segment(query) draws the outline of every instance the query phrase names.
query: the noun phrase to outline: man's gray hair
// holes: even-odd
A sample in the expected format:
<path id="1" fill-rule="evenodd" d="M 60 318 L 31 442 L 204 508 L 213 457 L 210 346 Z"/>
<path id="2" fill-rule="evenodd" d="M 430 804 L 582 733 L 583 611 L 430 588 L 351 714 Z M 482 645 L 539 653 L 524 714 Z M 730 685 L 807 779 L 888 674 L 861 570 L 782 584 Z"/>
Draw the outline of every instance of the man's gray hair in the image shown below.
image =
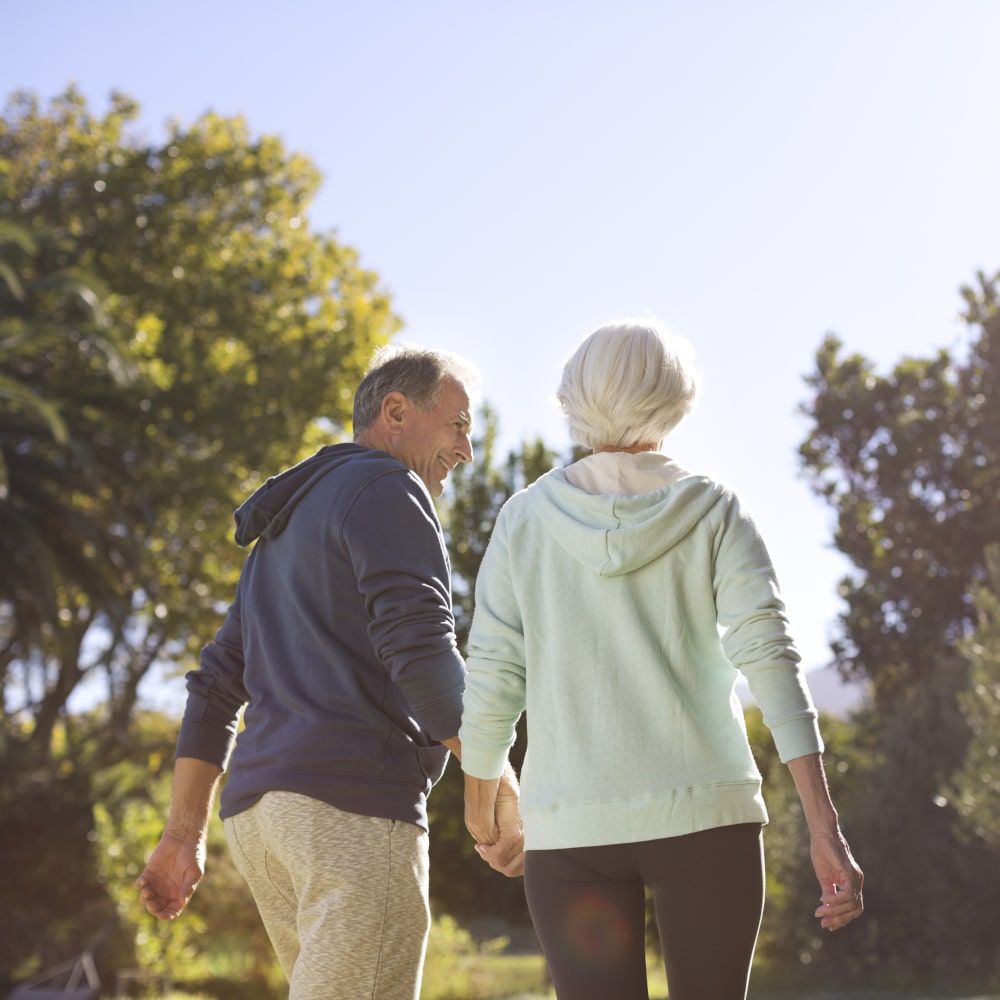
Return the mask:
<path id="1" fill-rule="evenodd" d="M 378 418 L 384 398 L 391 392 L 401 392 L 421 410 L 432 410 L 451 381 L 460 382 L 471 398 L 481 379 L 480 372 L 475 365 L 458 355 L 448 351 L 423 348 L 415 345 L 391 345 L 379 348 L 373 356 L 368 369 L 355 394 L 353 412 L 353 432 L 355 436 L 372 426 Z"/>
<path id="2" fill-rule="evenodd" d="M 700 387 L 700 376 L 695 366 L 693 349 L 687 339 L 670 333 L 657 318 L 619 320 L 599 328 L 583 342 L 565 364 L 557 396 L 575 442 L 592 449 L 602 446 L 621 447 L 652 443 L 659 445 L 667 435 L 695 406 Z"/>

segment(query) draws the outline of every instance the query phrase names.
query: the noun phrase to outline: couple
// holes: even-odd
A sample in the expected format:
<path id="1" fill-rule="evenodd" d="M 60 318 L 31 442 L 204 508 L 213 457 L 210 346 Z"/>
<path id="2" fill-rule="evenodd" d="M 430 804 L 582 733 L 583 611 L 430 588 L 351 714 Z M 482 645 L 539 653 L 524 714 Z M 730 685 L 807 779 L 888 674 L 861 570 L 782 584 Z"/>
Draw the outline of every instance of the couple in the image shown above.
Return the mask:
<path id="1" fill-rule="evenodd" d="M 499 515 L 478 577 L 467 667 L 456 649 L 447 550 L 433 502 L 456 463 L 472 461 L 471 424 L 477 370 L 453 354 L 416 348 L 380 350 L 355 394 L 353 443 L 330 446 L 264 484 L 236 511 L 236 540 L 251 549 L 226 619 L 188 680 L 169 820 L 137 885 L 148 912 L 167 920 L 180 914 L 203 874 L 206 829 L 220 775 L 228 770 L 220 811 L 234 861 L 247 879 L 295 1000 L 416 1000 L 429 926 L 427 796 L 453 751 L 466 773 L 466 823 L 484 860 L 509 877 L 523 873 L 529 908 L 560 1000 L 645 997 L 644 885 L 652 887 L 672 999 L 744 997 L 763 904 L 761 830 L 767 816 L 733 684 L 745 674 L 801 797 L 821 899 L 815 916 L 832 931 L 860 916 L 862 877 L 843 836 L 825 782 L 816 714 L 801 674 L 766 548 L 735 493 L 714 480 L 685 471 L 660 451 L 665 437 L 694 406 L 699 384 L 689 345 L 652 319 L 603 326 L 584 341 L 565 365 L 558 396 L 574 438 L 593 453 L 510 498 Z M 507 757 L 518 718 L 526 710 L 530 726 L 521 797 Z"/>

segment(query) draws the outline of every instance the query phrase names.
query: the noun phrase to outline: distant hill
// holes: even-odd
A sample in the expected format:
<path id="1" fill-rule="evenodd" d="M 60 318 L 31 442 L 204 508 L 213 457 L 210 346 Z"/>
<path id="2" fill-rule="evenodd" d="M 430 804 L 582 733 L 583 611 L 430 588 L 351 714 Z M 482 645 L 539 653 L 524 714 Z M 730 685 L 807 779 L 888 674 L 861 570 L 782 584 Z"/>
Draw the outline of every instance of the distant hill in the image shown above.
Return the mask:
<path id="1" fill-rule="evenodd" d="M 824 667 L 806 672 L 807 681 L 817 707 L 822 711 L 842 717 L 861 705 L 867 699 L 867 685 L 858 681 L 845 682 L 835 667 Z"/>
<path id="2" fill-rule="evenodd" d="M 846 683 L 833 666 L 806 670 L 806 677 L 814 702 L 820 711 L 840 717 L 845 717 L 854 709 L 860 706 L 866 697 L 866 685 L 856 682 Z M 744 705 L 755 704 L 742 677 L 737 686 L 737 691 Z"/>

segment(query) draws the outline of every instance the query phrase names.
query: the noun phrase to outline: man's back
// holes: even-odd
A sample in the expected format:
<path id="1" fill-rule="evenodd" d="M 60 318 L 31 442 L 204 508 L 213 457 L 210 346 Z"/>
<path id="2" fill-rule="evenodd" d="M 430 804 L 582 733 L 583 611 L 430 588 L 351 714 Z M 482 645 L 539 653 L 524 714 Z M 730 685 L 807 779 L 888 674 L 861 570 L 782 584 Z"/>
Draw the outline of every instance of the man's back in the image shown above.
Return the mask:
<path id="1" fill-rule="evenodd" d="M 447 555 L 434 506 L 417 476 L 384 452 L 347 444 L 329 447 L 265 485 L 239 509 L 238 539 L 256 544 L 246 561 L 234 603 L 216 637 L 202 652 L 202 670 L 188 676 L 192 695 L 181 738 L 200 709 L 217 702 L 231 712 L 234 702 L 247 700 L 244 731 L 240 734 L 221 801 L 222 817 L 243 811 L 269 790 L 295 791 L 346 810 L 408 821 L 426 828 L 426 796 L 448 757 L 434 739 L 457 731 L 464 671 L 455 646 Z"/>

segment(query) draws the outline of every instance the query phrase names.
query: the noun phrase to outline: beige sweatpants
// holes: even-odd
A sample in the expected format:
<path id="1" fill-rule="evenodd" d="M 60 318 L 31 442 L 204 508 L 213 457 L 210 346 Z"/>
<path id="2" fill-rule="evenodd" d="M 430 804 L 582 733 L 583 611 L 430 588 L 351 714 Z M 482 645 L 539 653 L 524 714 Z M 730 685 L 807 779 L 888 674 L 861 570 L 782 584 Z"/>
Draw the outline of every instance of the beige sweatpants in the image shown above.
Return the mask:
<path id="1" fill-rule="evenodd" d="M 253 807 L 223 821 L 235 864 L 249 885 L 279 961 L 290 983 L 289 1000 L 418 1000 L 430 917 L 428 901 L 429 870 L 428 835 L 413 824 L 345 812 L 313 799 L 289 792 L 269 792 Z"/>

